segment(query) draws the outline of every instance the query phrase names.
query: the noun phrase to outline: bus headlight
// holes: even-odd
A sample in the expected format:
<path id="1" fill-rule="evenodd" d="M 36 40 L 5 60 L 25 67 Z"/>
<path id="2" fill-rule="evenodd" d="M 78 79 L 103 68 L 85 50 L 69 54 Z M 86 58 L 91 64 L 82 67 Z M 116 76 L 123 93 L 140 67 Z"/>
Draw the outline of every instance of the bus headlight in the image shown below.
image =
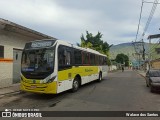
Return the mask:
<path id="1" fill-rule="evenodd" d="M 54 77 L 53 77 L 46 82 L 49 83 L 50 83 L 54 81 L 56 77 L 55 75 Z"/>

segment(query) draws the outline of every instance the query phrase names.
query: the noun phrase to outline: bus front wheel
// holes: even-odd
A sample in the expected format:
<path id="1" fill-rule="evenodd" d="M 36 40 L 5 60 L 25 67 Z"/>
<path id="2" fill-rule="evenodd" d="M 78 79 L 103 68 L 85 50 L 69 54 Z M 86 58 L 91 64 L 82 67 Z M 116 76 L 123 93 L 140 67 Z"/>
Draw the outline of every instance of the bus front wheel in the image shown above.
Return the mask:
<path id="1" fill-rule="evenodd" d="M 72 85 L 72 92 L 75 92 L 79 89 L 80 83 L 78 78 L 75 78 Z"/>

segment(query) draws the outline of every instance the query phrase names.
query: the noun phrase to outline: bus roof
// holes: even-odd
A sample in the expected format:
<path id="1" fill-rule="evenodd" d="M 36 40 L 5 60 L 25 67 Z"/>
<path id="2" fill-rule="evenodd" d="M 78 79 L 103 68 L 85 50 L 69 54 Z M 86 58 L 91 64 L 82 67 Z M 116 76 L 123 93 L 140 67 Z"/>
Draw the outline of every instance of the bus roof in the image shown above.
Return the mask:
<path id="1" fill-rule="evenodd" d="M 86 51 L 92 53 L 98 54 L 99 55 L 107 57 L 105 56 L 107 55 L 102 54 L 99 52 L 90 48 L 83 48 L 76 45 L 74 45 L 65 41 L 61 40 L 57 40 L 57 43 L 71 47 L 81 50 Z"/>
<path id="2" fill-rule="evenodd" d="M 48 41 L 46 40 L 51 41 L 53 40 L 54 42 L 59 44 L 60 46 L 60 44 L 63 45 L 70 47 L 71 47 L 84 51 L 97 54 L 103 56 L 107 57 L 105 56 L 107 55 L 102 54 L 99 52 L 95 50 L 88 48 L 83 48 L 72 44 L 62 40 L 48 39 L 44 39 L 40 40 L 35 40 L 27 43 L 33 43 L 37 42 Z"/>

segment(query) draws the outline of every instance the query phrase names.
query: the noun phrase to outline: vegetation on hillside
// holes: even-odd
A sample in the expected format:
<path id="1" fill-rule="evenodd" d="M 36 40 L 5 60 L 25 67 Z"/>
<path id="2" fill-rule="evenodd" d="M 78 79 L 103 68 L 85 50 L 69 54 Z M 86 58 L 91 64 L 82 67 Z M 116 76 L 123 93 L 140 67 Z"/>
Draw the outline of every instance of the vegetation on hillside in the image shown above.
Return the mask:
<path id="1" fill-rule="evenodd" d="M 122 43 L 124 44 L 115 45 L 110 48 L 110 58 L 114 60 L 115 59 L 117 55 L 122 53 L 128 56 L 129 56 L 130 61 L 131 60 L 136 59 L 136 56 L 134 56 L 135 51 L 133 45 L 130 43 Z"/>
<path id="2" fill-rule="evenodd" d="M 129 57 L 126 55 L 122 53 L 117 55 L 115 61 L 118 63 L 126 65 L 124 66 L 129 66 Z"/>
<path id="3" fill-rule="evenodd" d="M 135 54 L 136 52 L 132 43 L 123 43 L 121 44 L 115 45 L 110 48 L 110 57 L 113 61 L 115 59 L 117 55 L 122 53 L 128 56 L 130 61 L 135 61 L 140 58 Z M 160 48 L 160 45 L 158 44 L 152 43 L 150 46 L 149 43 L 145 43 L 145 49 L 146 55 L 146 59 L 149 57 L 147 56 L 149 52 L 149 48 L 151 48 L 151 53 L 152 59 L 155 59 L 160 57 L 160 54 L 157 54 L 156 50 L 155 52 L 155 48 Z M 142 55 L 141 58 L 142 60 Z"/>

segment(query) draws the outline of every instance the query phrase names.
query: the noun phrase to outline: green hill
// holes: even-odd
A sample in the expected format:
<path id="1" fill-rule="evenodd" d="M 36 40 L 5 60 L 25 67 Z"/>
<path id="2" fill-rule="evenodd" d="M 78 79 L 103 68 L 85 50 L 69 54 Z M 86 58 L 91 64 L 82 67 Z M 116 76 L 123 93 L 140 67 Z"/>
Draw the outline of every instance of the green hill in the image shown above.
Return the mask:
<path id="1" fill-rule="evenodd" d="M 129 56 L 130 61 L 134 61 L 138 59 L 138 55 L 135 55 L 136 52 L 132 43 L 121 43 L 123 44 L 113 45 L 110 49 L 110 57 L 111 59 L 115 59 L 117 55 L 118 54 L 122 53 L 128 56 Z M 149 46 L 150 46 L 152 59 L 155 59 L 160 58 L 160 54 L 157 54 L 156 50 L 155 52 L 155 48 L 160 48 L 160 44 L 156 44 L 154 43 L 150 45 L 149 44 L 150 43 L 145 43 L 144 48 L 145 46 L 146 59 L 148 59 L 149 51 Z"/>
<path id="2" fill-rule="evenodd" d="M 110 57 L 111 59 L 115 59 L 117 55 L 117 54 L 121 54 L 122 53 L 128 56 L 129 56 L 130 61 L 134 61 L 138 59 L 139 59 L 137 54 L 134 53 L 136 53 L 133 43 L 129 42 L 131 43 L 124 43 L 116 45 L 113 45 L 110 49 Z M 149 44 L 147 43 L 146 42 L 144 46 L 145 50 L 145 53 L 147 53 L 146 55 L 146 59 L 148 55 L 147 55 L 149 52 Z M 153 51 L 154 49 L 155 44 L 153 44 L 152 43 L 151 48 L 153 47 Z M 141 51 L 142 54 L 143 47 L 140 47 Z M 139 53 L 139 48 L 138 51 Z M 142 58 L 142 55 L 141 56 Z"/>
<path id="3" fill-rule="evenodd" d="M 128 56 L 129 56 L 130 59 L 134 59 L 133 55 L 135 52 L 134 48 L 132 43 L 124 43 L 117 45 L 113 45 L 110 49 L 110 57 L 111 59 L 115 59 L 117 55 L 118 54 L 122 53 Z"/>

